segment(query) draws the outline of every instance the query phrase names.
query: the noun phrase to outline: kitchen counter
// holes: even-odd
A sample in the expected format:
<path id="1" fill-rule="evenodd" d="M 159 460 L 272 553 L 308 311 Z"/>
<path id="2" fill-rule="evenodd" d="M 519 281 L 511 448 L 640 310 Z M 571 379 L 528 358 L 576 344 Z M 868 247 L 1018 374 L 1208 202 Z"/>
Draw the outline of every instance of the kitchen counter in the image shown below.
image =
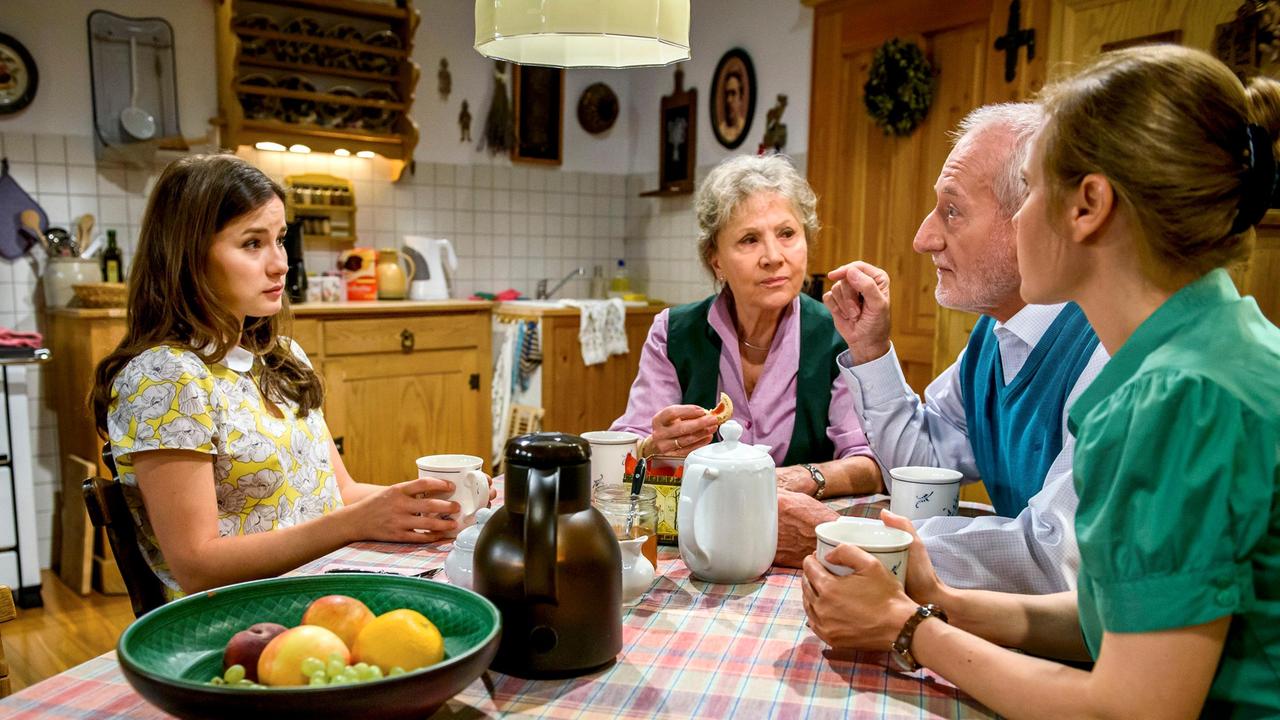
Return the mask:
<path id="1" fill-rule="evenodd" d="M 426 313 L 471 312 L 481 309 L 493 307 L 493 302 L 479 300 L 401 301 L 381 300 L 373 301 L 330 303 L 307 303 L 291 305 L 290 309 L 295 317 L 333 316 L 369 314 L 390 315 L 410 315 Z M 126 308 L 54 308 L 47 311 L 50 315 L 81 319 L 125 318 Z"/>
<path id="2" fill-rule="evenodd" d="M 555 301 L 538 300 L 536 301 L 523 301 L 501 302 L 497 303 L 494 309 L 494 314 L 510 317 L 515 316 L 536 319 L 547 317 L 576 317 L 581 313 L 577 307 L 560 305 Z M 670 306 L 663 304 L 648 304 L 646 305 L 627 305 L 625 309 L 628 316 L 635 315 L 646 315 L 651 316 Z"/>

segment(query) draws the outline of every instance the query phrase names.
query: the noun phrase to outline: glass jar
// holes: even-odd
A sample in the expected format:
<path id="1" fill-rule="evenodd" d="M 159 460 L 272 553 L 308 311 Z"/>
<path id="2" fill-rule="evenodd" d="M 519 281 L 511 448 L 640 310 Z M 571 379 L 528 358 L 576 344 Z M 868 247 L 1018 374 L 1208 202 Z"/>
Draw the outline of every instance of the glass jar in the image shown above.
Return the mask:
<path id="1" fill-rule="evenodd" d="M 622 485 L 601 485 L 595 491 L 593 501 L 595 508 L 602 513 L 613 529 L 615 536 L 622 541 L 647 536 L 641 548 L 642 554 L 657 568 L 657 518 L 656 491 L 651 486 L 642 486 L 638 495 L 633 499 L 629 487 Z M 631 518 L 629 531 L 627 522 L 629 514 Z"/>

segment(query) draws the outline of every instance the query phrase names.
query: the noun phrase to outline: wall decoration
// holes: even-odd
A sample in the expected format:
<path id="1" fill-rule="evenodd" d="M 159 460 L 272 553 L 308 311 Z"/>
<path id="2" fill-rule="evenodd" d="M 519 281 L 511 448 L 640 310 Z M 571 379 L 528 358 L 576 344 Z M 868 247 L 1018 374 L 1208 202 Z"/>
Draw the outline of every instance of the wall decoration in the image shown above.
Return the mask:
<path id="1" fill-rule="evenodd" d="M 1035 56 L 1035 30 L 1031 28 L 1020 28 L 1021 5 L 1020 0 L 1011 0 L 1009 8 L 1005 35 L 996 38 L 994 45 L 996 50 L 1005 52 L 1005 72 L 1004 76 L 1006 83 L 1015 81 L 1019 50 L 1024 45 L 1027 49 L 1027 59 L 1029 63 Z"/>
<path id="2" fill-rule="evenodd" d="M 885 133 L 902 136 L 909 135 L 927 114 L 933 98 L 935 71 L 918 45 L 893 38 L 875 51 L 864 88 L 864 102 L 871 117 Z"/>
<path id="3" fill-rule="evenodd" d="M 606 131 L 612 127 L 616 120 L 619 112 L 619 101 L 613 90 L 606 84 L 599 82 L 586 87 L 579 100 L 577 112 L 579 122 L 583 129 L 592 134 L 598 134 Z"/>
<path id="4" fill-rule="evenodd" d="M 759 146 L 758 153 L 762 154 L 771 150 L 778 153 L 783 152 L 787 138 L 787 125 L 781 122 L 781 117 L 787 106 L 787 95 L 778 93 L 776 105 L 766 112 L 766 123 L 763 141 Z"/>
<path id="5" fill-rule="evenodd" d="M 0 33 L 0 115 L 14 113 L 26 107 L 32 102 L 38 88 L 39 75 L 34 59 L 23 45 L 10 35 Z"/>
<path id="6" fill-rule="evenodd" d="M 560 165 L 562 159 L 564 70 L 560 68 L 516 65 L 513 82 L 513 94 L 515 141 L 512 150 L 512 160 L 517 161 Z"/>
<path id="7" fill-rule="evenodd" d="M 438 91 L 442 100 L 447 100 L 451 91 L 452 79 L 447 58 L 441 58 L 437 74 L 438 84 Z"/>
<path id="8" fill-rule="evenodd" d="M 675 73 L 673 94 L 662 97 L 660 108 L 660 136 L 659 189 L 642 193 L 641 196 L 662 196 L 692 193 L 694 188 L 694 173 L 696 166 L 696 117 L 697 89 L 683 90 L 683 70 L 677 67 Z"/>
<path id="9" fill-rule="evenodd" d="M 750 129 L 755 107 L 756 83 L 753 64 L 748 54 L 742 48 L 733 48 L 719 60 L 713 75 L 710 97 L 710 121 L 715 138 L 726 148 L 733 149 L 741 145 Z"/>
<path id="10" fill-rule="evenodd" d="M 1236 17 L 1229 22 L 1216 25 L 1213 37 L 1212 51 L 1215 56 L 1230 68 L 1243 80 L 1257 74 L 1280 59 L 1280 4 L 1274 0 L 1257 1 L 1247 0 L 1236 10 Z"/>
<path id="11" fill-rule="evenodd" d="M 458 120 L 460 128 L 460 142 L 471 142 L 471 126 L 472 118 L 467 100 L 463 100 Z"/>
<path id="12" fill-rule="evenodd" d="M 493 94 L 489 110 L 486 117 L 482 147 L 487 146 L 491 154 L 496 155 L 509 151 L 513 144 L 513 130 L 511 112 L 511 102 L 508 96 L 505 75 L 507 62 L 495 61 L 493 74 L 494 80 Z"/>

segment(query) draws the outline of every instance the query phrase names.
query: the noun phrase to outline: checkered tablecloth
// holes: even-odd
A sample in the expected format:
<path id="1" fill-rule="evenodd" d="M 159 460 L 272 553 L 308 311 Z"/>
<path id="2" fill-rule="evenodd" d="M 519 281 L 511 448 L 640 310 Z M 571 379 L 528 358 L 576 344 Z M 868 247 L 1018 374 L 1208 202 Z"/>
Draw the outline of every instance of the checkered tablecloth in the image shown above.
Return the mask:
<path id="1" fill-rule="evenodd" d="M 525 680 L 489 671 L 448 703 L 440 717 L 628 718 L 683 717 L 812 718 L 986 718 L 992 714 L 945 681 L 926 671 L 906 676 L 886 669 L 886 653 L 834 653 L 807 629 L 798 570 L 775 568 L 757 582 L 735 585 L 710 584 L 691 578 L 675 547 L 659 547 L 659 577 L 639 605 L 623 610 L 624 645 L 616 663 L 607 670 L 575 679 L 551 681 Z M 112 651 L 0 701 L 0 717 L 38 718 L 75 717 L 162 718 L 168 716 L 144 701 L 127 685 Z M 315 574 L 333 567 L 424 569 L 442 566 L 449 547 L 356 543 L 297 569 L 296 574 Z M 844 514 L 871 515 L 884 505 L 883 497 L 830 503 Z"/>

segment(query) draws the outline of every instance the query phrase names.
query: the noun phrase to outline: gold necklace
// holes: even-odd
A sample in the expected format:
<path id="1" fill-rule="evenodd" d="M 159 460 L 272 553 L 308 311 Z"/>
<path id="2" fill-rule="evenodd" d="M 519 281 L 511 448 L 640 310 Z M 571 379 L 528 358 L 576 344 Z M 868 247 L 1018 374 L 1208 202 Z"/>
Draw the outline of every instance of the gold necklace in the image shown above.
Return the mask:
<path id="1" fill-rule="evenodd" d="M 761 351 L 768 351 L 770 347 L 763 347 L 752 344 L 745 340 L 745 338 L 740 337 L 739 341 L 748 348 Z"/>

